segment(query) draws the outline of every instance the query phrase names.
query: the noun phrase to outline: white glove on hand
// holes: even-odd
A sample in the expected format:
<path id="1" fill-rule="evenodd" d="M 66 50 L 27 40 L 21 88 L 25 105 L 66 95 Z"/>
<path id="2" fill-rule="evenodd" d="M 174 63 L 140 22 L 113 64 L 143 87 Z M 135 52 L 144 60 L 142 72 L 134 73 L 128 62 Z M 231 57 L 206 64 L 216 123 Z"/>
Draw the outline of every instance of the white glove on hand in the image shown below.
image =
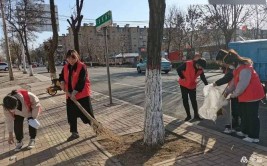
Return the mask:
<path id="1" fill-rule="evenodd" d="M 72 92 L 70 97 L 72 98 L 70 99 L 75 99 L 76 101 L 75 95 L 79 92 L 75 90 L 72 91 L 74 92 Z"/>

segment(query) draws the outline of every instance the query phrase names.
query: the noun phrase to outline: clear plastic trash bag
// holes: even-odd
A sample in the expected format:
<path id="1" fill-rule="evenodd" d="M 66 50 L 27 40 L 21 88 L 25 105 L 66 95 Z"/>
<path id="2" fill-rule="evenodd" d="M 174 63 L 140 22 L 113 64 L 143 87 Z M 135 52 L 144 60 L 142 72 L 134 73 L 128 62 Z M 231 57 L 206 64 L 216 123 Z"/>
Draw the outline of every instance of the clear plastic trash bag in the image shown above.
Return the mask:
<path id="1" fill-rule="evenodd" d="M 211 84 L 207 85 L 203 88 L 204 97 L 204 101 L 202 106 L 200 107 L 199 112 L 200 117 L 211 120 L 215 121 L 217 118 L 217 112 L 224 106 L 228 104 L 228 102 L 222 94 L 224 90 L 225 87 L 215 87 Z"/>

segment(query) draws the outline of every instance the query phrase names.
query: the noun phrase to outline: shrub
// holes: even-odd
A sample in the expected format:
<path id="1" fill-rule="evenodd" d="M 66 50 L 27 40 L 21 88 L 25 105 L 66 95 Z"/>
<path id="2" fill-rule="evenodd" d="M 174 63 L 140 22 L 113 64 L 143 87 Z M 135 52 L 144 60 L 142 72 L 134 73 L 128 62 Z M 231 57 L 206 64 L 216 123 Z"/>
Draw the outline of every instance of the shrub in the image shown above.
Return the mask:
<path id="1" fill-rule="evenodd" d="M 207 61 L 207 64 L 206 69 L 220 69 L 220 65 L 218 64 L 214 61 Z M 172 64 L 172 68 L 175 69 L 183 63 L 185 62 L 182 61 L 180 62 L 173 62 Z"/>

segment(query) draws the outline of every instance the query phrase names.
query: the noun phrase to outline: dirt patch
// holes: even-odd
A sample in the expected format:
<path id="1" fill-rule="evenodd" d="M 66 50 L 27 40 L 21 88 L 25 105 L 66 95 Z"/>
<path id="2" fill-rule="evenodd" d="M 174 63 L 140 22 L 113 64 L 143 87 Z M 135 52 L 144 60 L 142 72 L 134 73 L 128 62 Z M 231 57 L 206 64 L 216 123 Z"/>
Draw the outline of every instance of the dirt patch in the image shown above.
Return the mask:
<path id="1" fill-rule="evenodd" d="M 165 137 L 165 141 L 164 145 L 152 148 L 147 146 L 143 145 L 143 132 L 134 133 L 122 136 L 121 138 L 123 143 L 120 144 L 106 139 L 104 140 L 98 141 L 105 149 L 113 155 L 115 159 L 119 160 L 122 165 L 146 165 L 146 166 L 161 162 L 166 160 L 175 158 L 180 157 L 184 157 L 204 152 L 204 147 L 197 143 L 183 137 L 175 135 L 170 132 L 166 131 Z"/>
<path id="2" fill-rule="evenodd" d="M 20 74 L 17 72 L 15 72 L 13 73 L 14 79 L 15 80 L 11 81 L 10 82 L 9 77 L 8 73 L 1 73 L 2 78 L 0 80 L 1 88 L 3 88 L 15 86 L 17 85 L 22 87 L 22 88 L 26 89 L 30 88 L 26 85 L 28 84 L 36 82 L 40 82 L 39 81 L 36 77 L 32 76 L 29 76 L 29 74 Z"/>

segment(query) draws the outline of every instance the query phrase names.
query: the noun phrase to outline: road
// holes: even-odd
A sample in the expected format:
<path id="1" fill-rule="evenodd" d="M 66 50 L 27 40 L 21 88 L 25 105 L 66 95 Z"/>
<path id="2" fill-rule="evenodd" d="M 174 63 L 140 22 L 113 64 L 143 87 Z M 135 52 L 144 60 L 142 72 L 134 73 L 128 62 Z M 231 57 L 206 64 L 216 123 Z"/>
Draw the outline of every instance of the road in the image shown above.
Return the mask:
<path id="1" fill-rule="evenodd" d="M 121 100 L 126 101 L 131 103 L 142 107 L 144 106 L 145 94 L 144 90 L 145 88 L 145 73 L 138 74 L 135 68 L 130 68 L 110 67 L 111 80 L 112 96 Z M 180 89 L 177 82 L 177 78 L 178 76 L 175 69 L 167 74 L 162 73 L 162 85 L 163 113 L 182 120 L 186 117 L 185 111 L 182 104 Z M 107 72 L 106 67 L 94 67 L 92 68 L 88 68 L 90 75 L 92 90 L 108 95 Z M 197 121 L 190 121 L 193 123 L 209 128 L 213 129 L 220 132 L 224 130 L 224 126 L 229 118 L 226 116 L 220 116 L 215 122 L 207 120 Z M 262 105 L 260 107 L 261 131 L 260 135 L 261 145 L 267 146 L 267 129 L 263 126 L 267 126 L 267 107 Z M 207 79 L 210 84 L 223 76 L 218 70 L 214 71 L 208 70 L 205 74 Z M 198 106 L 201 107 L 204 99 L 202 90 L 204 86 L 203 82 L 201 80 L 198 82 L 197 95 Z M 44 68 L 35 68 L 35 72 L 43 74 L 47 76 L 49 75 Z M 58 70 L 56 71 L 60 72 L 62 68 L 61 66 L 57 66 Z M 190 104 L 191 110 L 191 115 L 193 115 L 193 110 Z"/>

